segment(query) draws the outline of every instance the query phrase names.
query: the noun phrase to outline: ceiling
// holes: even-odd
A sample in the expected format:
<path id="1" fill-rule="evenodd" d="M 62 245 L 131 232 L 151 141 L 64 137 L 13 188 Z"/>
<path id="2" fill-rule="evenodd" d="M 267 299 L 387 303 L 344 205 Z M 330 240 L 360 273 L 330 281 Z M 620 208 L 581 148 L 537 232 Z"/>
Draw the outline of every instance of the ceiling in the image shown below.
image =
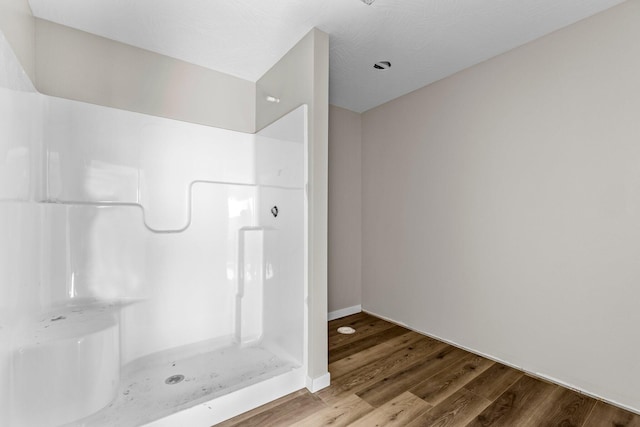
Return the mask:
<path id="1" fill-rule="evenodd" d="M 316 27 L 330 34 L 330 102 L 353 111 L 362 112 L 615 5 L 624 0 L 376 0 L 370 7 L 359 0 L 29 0 L 35 16 L 246 79 L 256 81 L 312 28 Z M 379 61 L 391 61 L 392 67 L 387 70 L 375 70 L 373 64 Z"/>

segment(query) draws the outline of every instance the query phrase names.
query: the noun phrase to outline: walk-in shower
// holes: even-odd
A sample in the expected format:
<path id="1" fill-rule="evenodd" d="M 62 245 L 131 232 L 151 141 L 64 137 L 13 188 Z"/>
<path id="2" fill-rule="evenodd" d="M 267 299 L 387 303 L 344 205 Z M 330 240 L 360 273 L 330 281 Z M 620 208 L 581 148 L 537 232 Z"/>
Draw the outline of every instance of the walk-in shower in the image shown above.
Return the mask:
<path id="1" fill-rule="evenodd" d="M 77 426 L 210 425 L 255 404 L 261 403 L 305 386 L 306 258 L 306 109 L 303 105 L 255 135 L 171 120 L 37 94 L 0 33 L 0 116 L 0 261 L 0 426 Z"/>

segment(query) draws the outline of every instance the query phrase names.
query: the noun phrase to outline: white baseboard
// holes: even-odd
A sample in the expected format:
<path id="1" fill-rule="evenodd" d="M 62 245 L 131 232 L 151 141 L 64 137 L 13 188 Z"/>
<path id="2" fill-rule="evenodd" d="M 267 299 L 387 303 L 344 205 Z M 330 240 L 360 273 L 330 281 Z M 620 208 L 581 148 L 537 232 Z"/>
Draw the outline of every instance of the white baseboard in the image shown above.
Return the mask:
<path id="1" fill-rule="evenodd" d="M 330 373 L 328 372 L 323 375 L 319 377 L 315 378 L 311 378 L 307 376 L 306 381 L 306 387 L 312 394 L 320 390 L 329 386 L 330 384 Z"/>
<path id="2" fill-rule="evenodd" d="M 354 314 L 358 313 L 362 311 L 362 306 L 360 305 L 357 305 L 349 307 L 333 311 L 328 313 L 328 321 L 334 320 Z"/>

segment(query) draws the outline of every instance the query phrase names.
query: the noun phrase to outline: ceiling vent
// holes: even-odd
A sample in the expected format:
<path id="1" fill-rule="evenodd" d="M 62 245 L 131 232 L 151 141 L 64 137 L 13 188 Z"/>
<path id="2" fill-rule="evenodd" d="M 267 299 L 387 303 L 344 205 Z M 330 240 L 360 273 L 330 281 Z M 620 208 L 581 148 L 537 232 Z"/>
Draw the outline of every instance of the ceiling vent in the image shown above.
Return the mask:
<path id="1" fill-rule="evenodd" d="M 376 69 L 381 70 L 385 70 L 391 68 L 391 63 L 388 61 L 381 61 L 376 63 L 375 63 L 373 67 Z"/>

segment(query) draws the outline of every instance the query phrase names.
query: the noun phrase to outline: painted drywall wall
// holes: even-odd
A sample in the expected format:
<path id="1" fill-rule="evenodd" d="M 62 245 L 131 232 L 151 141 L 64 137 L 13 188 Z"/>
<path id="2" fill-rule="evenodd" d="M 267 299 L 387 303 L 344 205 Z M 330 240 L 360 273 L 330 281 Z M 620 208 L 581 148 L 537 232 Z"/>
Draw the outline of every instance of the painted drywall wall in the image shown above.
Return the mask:
<path id="1" fill-rule="evenodd" d="M 640 321 L 640 87 L 640 1 L 631 1 L 364 113 L 363 122 L 363 308 L 415 328 L 622 405 L 640 412 L 640 340 L 636 329 Z"/>
<path id="2" fill-rule="evenodd" d="M 330 105 L 329 110 L 329 186 L 328 285 L 328 309 L 330 313 L 361 305 L 361 268 L 362 250 L 361 217 L 362 211 L 361 184 L 361 143 L 362 139 L 361 128 L 362 122 L 360 114 L 338 107 Z"/>
<path id="3" fill-rule="evenodd" d="M 35 23 L 27 0 L 0 0 L 0 29 L 9 43 L 22 68 L 34 83 L 35 79 Z"/>
<path id="4" fill-rule="evenodd" d="M 255 132 L 255 83 L 202 67 L 44 20 L 35 19 L 36 50 L 35 54 L 36 86 L 40 92 L 49 95 L 189 122 L 245 132 Z"/>
<path id="5" fill-rule="evenodd" d="M 306 35 L 276 64 L 256 83 L 256 130 L 261 129 L 286 113 L 303 104 L 308 105 L 308 193 L 308 243 L 309 251 L 308 274 L 308 299 L 309 317 L 308 350 L 309 388 L 314 389 L 328 384 L 327 326 L 327 241 L 328 157 L 328 59 L 329 39 L 327 33 L 314 29 Z M 267 102 L 266 96 L 272 96 L 280 99 L 279 103 Z"/>
<path id="6" fill-rule="evenodd" d="M 44 94 L 168 118 L 245 132 L 255 132 L 255 83 L 84 32 L 33 17 L 27 0 L 0 0 L 0 28 L 26 73 L 39 91 Z"/>

